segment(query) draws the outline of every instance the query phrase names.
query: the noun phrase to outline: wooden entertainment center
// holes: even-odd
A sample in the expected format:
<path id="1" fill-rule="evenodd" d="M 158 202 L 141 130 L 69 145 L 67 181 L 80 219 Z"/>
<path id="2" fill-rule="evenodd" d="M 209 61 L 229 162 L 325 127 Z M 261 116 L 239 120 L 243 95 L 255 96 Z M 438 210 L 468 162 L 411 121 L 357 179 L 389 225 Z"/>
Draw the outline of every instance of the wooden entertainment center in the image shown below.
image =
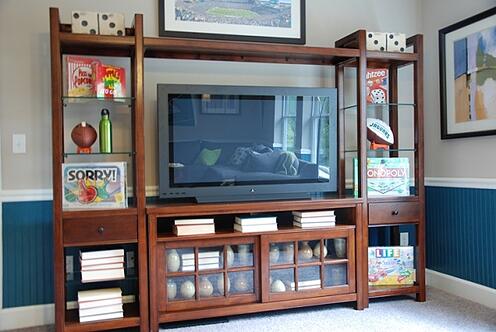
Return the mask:
<path id="1" fill-rule="evenodd" d="M 355 302 L 358 310 L 368 307 L 370 298 L 416 293 L 417 301 L 425 301 L 425 249 L 423 129 L 423 43 L 421 34 L 408 38 L 409 53 L 366 51 L 366 33 L 363 29 L 337 41 L 334 48 L 242 42 L 143 37 L 143 15 L 135 14 L 133 28 L 126 29 L 126 37 L 72 34 L 70 25 L 60 23 L 58 8 L 50 8 L 50 28 L 52 83 L 53 199 L 54 221 L 55 313 L 56 331 L 96 331 L 123 328 L 138 328 L 142 331 L 158 331 L 160 323 L 342 302 Z M 144 58 L 300 64 L 334 67 L 338 101 L 339 182 L 338 193 L 318 199 L 206 204 L 180 203 L 169 204 L 161 203 L 147 204 L 145 191 L 144 100 Z M 64 116 L 74 100 L 64 95 L 64 58 L 66 54 L 121 57 L 130 60 L 131 97 L 123 99 L 129 105 L 131 152 L 110 153 L 111 160 L 126 161 L 132 170 L 129 183 L 134 190 L 129 208 L 121 209 L 68 211 L 62 209 L 62 164 L 73 160 L 98 161 L 101 155 L 77 156 L 65 148 L 69 127 L 65 128 Z M 366 126 L 368 113 L 377 111 L 366 102 L 366 68 L 389 68 L 389 103 L 381 106 L 396 137 L 401 137 L 401 117 L 406 113 L 412 121 L 410 145 L 396 140 L 390 150 L 383 151 L 379 156 L 394 157 L 409 155 L 413 181 L 410 196 L 379 198 L 367 197 L 367 156 L 377 156 L 377 152 L 370 151 L 367 144 Z M 415 248 L 416 280 L 415 285 L 368 287 L 368 262 L 369 230 L 378 227 L 390 227 L 390 244 L 399 245 L 400 226 L 413 225 L 415 229 Z M 126 279 L 122 281 L 85 284 L 68 282 L 65 258 L 72 249 L 120 248 L 124 246 L 135 255 L 136 266 L 132 269 L 126 266 Z M 73 290 L 124 286 L 129 284 L 133 300 L 124 305 L 124 318 L 80 324 L 77 310 L 71 305 Z M 233 219 L 237 214 L 267 211 L 277 216 L 279 230 L 274 232 L 242 233 L 233 230 Z M 332 209 L 336 215 L 336 227 L 316 230 L 293 229 L 290 212 Z M 214 217 L 217 233 L 210 235 L 176 236 L 170 231 L 175 217 Z M 412 100 L 405 103 L 398 98 L 398 70 L 406 66 L 411 69 Z M 171 252 L 190 255 L 194 262 L 192 271 L 168 270 L 168 258 Z M 202 270 L 199 258 L 207 248 L 217 248 L 222 262 L 218 269 Z M 356 99 L 352 104 L 345 103 L 345 70 L 355 71 Z M 292 288 L 281 293 L 270 282 L 283 272 L 292 276 Z M 353 195 L 345 180 L 352 178 L 352 157 L 358 158 L 358 195 Z M 189 280 L 197 291 L 189 299 L 187 289 L 169 288 L 168 280 Z M 307 274 L 317 275 L 320 284 L 311 289 L 304 289 L 299 277 Z M 355 130 L 350 132 L 357 142 L 351 148 L 346 139 L 350 115 Z M 109 102 L 96 98 L 90 99 L 94 107 Z M 336 242 L 345 243 L 342 251 L 336 249 Z M 176 294 L 169 299 L 168 292 Z"/>

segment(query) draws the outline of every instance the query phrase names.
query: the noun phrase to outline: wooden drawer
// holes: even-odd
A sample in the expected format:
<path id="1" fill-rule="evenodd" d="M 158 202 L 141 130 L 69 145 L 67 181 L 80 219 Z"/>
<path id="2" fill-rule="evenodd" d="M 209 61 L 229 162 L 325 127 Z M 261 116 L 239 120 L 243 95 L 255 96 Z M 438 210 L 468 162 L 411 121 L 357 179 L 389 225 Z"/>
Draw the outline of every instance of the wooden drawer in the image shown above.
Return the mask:
<path id="1" fill-rule="evenodd" d="M 408 223 L 413 223 L 418 222 L 419 218 L 419 206 L 418 202 L 390 202 L 386 203 L 369 203 L 369 225 L 393 224 Z"/>
<path id="2" fill-rule="evenodd" d="M 63 227 L 64 241 L 64 245 L 87 245 L 108 243 L 109 244 L 116 243 L 137 242 L 137 220 L 136 216 L 115 216 L 113 217 L 87 218 L 77 218 L 64 220 Z"/>

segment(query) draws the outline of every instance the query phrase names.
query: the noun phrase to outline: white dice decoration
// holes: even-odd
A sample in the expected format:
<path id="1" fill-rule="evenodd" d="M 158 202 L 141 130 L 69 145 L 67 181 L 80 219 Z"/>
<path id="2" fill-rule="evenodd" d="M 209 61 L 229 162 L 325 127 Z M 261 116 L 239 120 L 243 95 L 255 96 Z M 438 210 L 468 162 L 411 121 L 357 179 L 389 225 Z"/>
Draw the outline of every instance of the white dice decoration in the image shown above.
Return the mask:
<path id="1" fill-rule="evenodd" d="M 94 12 L 80 11 L 73 11 L 72 14 L 71 24 L 73 33 L 96 34 L 99 32 L 98 26 L 98 13 Z"/>
<path id="2" fill-rule="evenodd" d="M 73 11 L 72 14 L 71 25 L 73 33 L 92 34 L 123 36 L 125 35 L 125 19 L 123 14 L 119 13 L 102 13 L 82 11 Z"/>
<path id="3" fill-rule="evenodd" d="M 387 51 L 390 52 L 405 52 L 406 48 L 406 35 L 401 33 L 388 33 L 387 36 Z"/>
<path id="4" fill-rule="evenodd" d="M 102 35 L 107 35 L 124 36 L 125 32 L 124 15 L 119 13 L 99 13 L 99 33 Z"/>
<path id="5" fill-rule="evenodd" d="M 376 51 L 386 51 L 387 40 L 386 42 L 386 40 L 387 34 L 382 32 L 368 32 L 367 30 L 367 50 Z"/>

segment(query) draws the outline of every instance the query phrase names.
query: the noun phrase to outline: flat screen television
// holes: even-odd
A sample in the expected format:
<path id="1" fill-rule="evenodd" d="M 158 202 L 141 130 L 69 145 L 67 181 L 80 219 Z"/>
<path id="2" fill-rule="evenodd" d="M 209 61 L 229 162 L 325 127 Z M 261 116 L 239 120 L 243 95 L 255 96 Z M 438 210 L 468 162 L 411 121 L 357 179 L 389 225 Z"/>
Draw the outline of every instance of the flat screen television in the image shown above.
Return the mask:
<path id="1" fill-rule="evenodd" d="M 249 86 L 187 85 L 158 84 L 157 93 L 158 117 L 158 137 L 159 181 L 160 199 L 194 198 L 199 202 L 260 200 L 276 199 L 309 198 L 313 195 L 337 191 L 337 129 L 336 88 L 257 87 Z"/>

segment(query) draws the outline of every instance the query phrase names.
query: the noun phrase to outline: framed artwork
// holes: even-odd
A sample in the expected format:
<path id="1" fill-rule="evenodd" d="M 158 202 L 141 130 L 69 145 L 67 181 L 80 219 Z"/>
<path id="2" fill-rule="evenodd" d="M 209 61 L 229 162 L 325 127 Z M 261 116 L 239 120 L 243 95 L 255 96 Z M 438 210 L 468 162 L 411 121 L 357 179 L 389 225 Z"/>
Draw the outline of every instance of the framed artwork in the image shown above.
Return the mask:
<path id="1" fill-rule="evenodd" d="M 215 0 L 211 1 L 201 0 L 159 0 L 159 35 L 165 37 L 180 37 L 265 42 L 305 44 L 305 0 Z"/>
<path id="2" fill-rule="evenodd" d="M 441 138 L 445 139 L 489 135 L 496 135 L 496 7 L 440 30 L 439 35 L 441 106 Z"/>

